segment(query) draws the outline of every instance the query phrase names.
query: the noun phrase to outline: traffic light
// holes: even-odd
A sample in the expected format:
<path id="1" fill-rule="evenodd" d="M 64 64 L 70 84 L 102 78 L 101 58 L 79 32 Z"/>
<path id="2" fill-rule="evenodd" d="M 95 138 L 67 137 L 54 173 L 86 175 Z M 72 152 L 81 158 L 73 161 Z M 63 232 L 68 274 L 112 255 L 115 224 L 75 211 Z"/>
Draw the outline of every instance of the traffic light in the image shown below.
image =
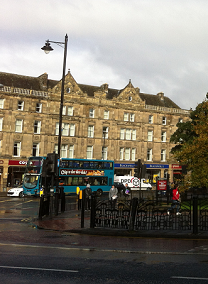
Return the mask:
<path id="1" fill-rule="evenodd" d="M 47 175 L 47 164 L 46 159 L 44 159 L 42 167 L 42 177 L 44 177 L 44 179 Z"/>
<path id="2" fill-rule="evenodd" d="M 145 178 L 146 170 L 146 166 L 144 163 L 141 168 L 141 178 Z"/>
<path id="3" fill-rule="evenodd" d="M 139 160 L 135 163 L 134 175 L 135 177 L 140 178 L 141 168 L 142 166 L 141 159 L 137 159 Z"/>
<path id="4" fill-rule="evenodd" d="M 47 174 L 56 174 L 57 169 L 58 157 L 58 153 L 57 155 L 54 151 L 54 153 L 51 153 L 47 154 L 46 162 L 47 168 Z"/>

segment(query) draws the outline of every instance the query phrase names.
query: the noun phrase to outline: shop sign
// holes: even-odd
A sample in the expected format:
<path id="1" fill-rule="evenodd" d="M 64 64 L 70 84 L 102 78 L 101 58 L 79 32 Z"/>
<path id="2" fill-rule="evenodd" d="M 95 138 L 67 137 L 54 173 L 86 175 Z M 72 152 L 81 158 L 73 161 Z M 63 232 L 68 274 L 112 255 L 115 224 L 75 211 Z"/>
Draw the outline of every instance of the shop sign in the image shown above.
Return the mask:
<path id="1" fill-rule="evenodd" d="M 115 163 L 114 166 L 114 168 L 135 168 L 135 164 L 131 164 L 119 163 Z"/>
<path id="2" fill-rule="evenodd" d="M 158 180 L 157 183 L 157 190 L 165 191 L 167 188 L 167 180 Z"/>
<path id="3" fill-rule="evenodd" d="M 21 161 L 13 160 L 9 160 L 9 165 L 18 166 L 26 166 L 27 162 L 27 160 L 23 161 L 25 160 Z"/>
<path id="4" fill-rule="evenodd" d="M 167 164 L 145 164 L 146 166 L 146 168 L 160 169 L 165 168 L 169 168 L 169 165 Z"/>
<path id="5" fill-rule="evenodd" d="M 104 176 L 104 171 L 96 170 L 79 170 L 69 169 L 71 170 L 65 169 L 61 169 L 60 171 L 60 175 L 75 175 L 80 176 L 78 175 L 94 176 Z"/>
<path id="6" fill-rule="evenodd" d="M 3 164 L 4 162 L 4 160 L 0 160 L 0 164 Z"/>
<path id="7" fill-rule="evenodd" d="M 182 166 L 181 166 L 178 164 L 172 164 L 172 169 L 175 170 L 182 170 Z"/>

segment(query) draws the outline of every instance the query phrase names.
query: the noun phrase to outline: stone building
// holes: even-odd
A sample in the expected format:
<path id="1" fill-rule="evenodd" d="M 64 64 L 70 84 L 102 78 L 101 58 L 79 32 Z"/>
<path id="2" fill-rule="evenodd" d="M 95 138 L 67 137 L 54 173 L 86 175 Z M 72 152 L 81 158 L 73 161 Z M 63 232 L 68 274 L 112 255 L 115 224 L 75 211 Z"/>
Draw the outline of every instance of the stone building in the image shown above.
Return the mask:
<path id="1" fill-rule="evenodd" d="M 81 84 L 77 83 L 69 71 L 65 78 L 65 89 L 63 110 L 61 157 L 81 158 L 108 159 L 115 161 L 115 174 L 120 175 L 133 175 L 135 162 L 139 158 L 147 167 L 147 177 L 152 183 L 156 176 L 163 177 L 169 172 L 171 180 L 175 173 L 180 173 L 180 167 L 170 159 L 170 151 L 172 146 L 169 141 L 176 128 L 176 124 L 180 121 L 185 121 L 189 119 L 189 111 L 181 108 L 162 93 L 155 95 L 141 93 L 139 88 L 133 86 L 131 81 L 121 90 L 109 88 L 108 84 L 104 84 L 99 87 Z M 45 156 L 53 151 L 57 151 L 59 120 L 59 114 L 61 90 L 61 81 L 49 80 L 46 73 L 38 77 L 32 77 L 0 72 L 0 179 L 1 191 L 5 191 L 7 187 L 14 186 L 21 182 L 28 156 Z"/>

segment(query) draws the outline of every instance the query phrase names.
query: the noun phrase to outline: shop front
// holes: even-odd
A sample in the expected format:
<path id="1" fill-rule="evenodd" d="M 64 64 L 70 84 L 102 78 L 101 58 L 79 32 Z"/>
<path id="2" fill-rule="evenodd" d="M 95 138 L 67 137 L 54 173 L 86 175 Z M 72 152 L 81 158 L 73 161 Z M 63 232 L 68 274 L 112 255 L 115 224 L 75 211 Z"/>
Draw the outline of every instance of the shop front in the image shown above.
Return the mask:
<path id="1" fill-rule="evenodd" d="M 114 172 L 116 176 L 126 176 L 124 175 L 130 176 L 134 176 L 134 173 L 135 163 L 127 164 L 129 163 L 115 163 L 114 166 Z"/>
<path id="2" fill-rule="evenodd" d="M 167 164 L 145 164 L 146 166 L 146 179 L 148 179 L 151 184 L 156 183 L 157 176 L 159 178 L 167 178 L 168 171 L 169 169 L 169 165 Z"/>
<path id="3" fill-rule="evenodd" d="M 7 187 L 15 187 L 21 184 L 22 182 L 23 176 L 25 171 L 25 167 L 27 163 L 27 161 L 25 160 L 17 161 L 19 160 L 9 160 L 8 165 L 7 185 Z"/>

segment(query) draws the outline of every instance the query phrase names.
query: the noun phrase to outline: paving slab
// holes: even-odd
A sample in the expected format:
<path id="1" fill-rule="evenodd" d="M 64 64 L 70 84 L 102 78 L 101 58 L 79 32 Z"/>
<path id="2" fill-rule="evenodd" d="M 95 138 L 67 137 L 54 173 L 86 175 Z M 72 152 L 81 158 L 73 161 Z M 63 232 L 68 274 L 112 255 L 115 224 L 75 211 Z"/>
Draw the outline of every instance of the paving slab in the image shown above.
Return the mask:
<path id="1" fill-rule="evenodd" d="M 197 234 L 193 234 L 192 231 L 188 230 L 143 230 L 131 231 L 124 229 L 110 228 L 104 227 L 90 228 L 90 211 L 86 211 L 84 215 L 84 227 L 81 227 L 81 210 L 71 210 L 63 213 L 58 214 L 58 216 L 53 216 L 52 218 L 48 217 L 43 217 L 42 220 L 34 220 L 33 222 L 35 226 L 39 229 L 59 231 L 76 233 L 81 234 L 97 235 L 116 236 L 152 238 L 173 238 L 194 239 L 208 239 L 208 232 L 204 231 Z"/>

